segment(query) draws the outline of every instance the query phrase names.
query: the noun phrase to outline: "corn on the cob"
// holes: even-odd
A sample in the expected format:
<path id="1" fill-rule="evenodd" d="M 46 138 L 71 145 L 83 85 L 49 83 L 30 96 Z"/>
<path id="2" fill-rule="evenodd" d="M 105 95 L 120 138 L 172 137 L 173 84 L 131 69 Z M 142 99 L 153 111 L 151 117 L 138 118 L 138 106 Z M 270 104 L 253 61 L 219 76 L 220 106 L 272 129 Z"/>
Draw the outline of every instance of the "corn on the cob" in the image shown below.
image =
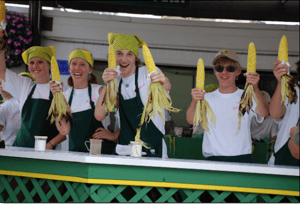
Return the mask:
<path id="1" fill-rule="evenodd" d="M 244 91 L 241 97 L 241 101 L 239 103 L 239 113 L 238 132 L 240 129 L 241 121 L 241 117 L 244 116 L 245 112 L 249 113 L 253 105 L 252 96 L 258 105 L 258 100 L 255 93 L 254 94 L 253 85 L 246 83 L 244 90 Z M 254 43 L 251 42 L 248 47 L 248 52 L 247 69 L 247 73 L 254 72 L 256 71 L 256 51 Z"/>
<path id="2" fill-rule="evenodd" d="M 291 75 L 290 75 L 288 71 L 288 74 L 281 77 L 281 93 L 282 99 L 281 103 L 284 104 L 285 104 L 287 97 L 288 99 L 289 104 L 296 103 L 298 97 L 295 88 L 296 86 L 300 87 L 297 84 L 297 80 Z M 288 44 L 287 39 L 285 35 L 283 35 L 280 42 L 278 53 L 278 60 L 282 60 L 282 64 L 286 64 L 288 65 L 288 69 L 290 69 L 290 67 L 288 61 Z"/>
<path id="3" fill-rule="evenodd" d="M 70 120 L 72 117 L 71 109 L 62 92 L 62 90 L 60 91 L 55 93 L 48 113 L 48 119 L 51 114 L 52 114 L 51 121 L 52 124 L 55 120 L 57 117 L 59 122 L 62 118 L 63 117 L 67 119 L 65 120 Z M 51 59 L 51 66 L 52 80 L 58 82 L 56 83 L 60 83 L 61 79 L 57 62 L 54 56 Z"/>
<path id="4" fill-rule="evenodd" d="M 4 30 L 6 30 L 5 15 L 6 11 L 5 6 L 5 1 L 0 0 L 0 29 L 2 30 L 1 32 L 5 35 L 7 35 L 6 31 Z M 8 42 L 8 38 L 1 38 L 0 41 L 0 50 L 3 51 L 7 51 L 9 49 Z"/>
<path id="5" fill-rule="evenodd" d="M 0 23 L 2 24 L 3 21 L 5 24 L 5 11 L 6 13 L 5 8 L 5 2 L 6 1 L 2 0 L 0 2 Z"/>
<path id="6" fill-rule="evenodd" d="M 193 123 L 193 128 L 195 132 L 196 128 L 198 125 L 199 123 L 208 133 L 209 131 L 207 115 L 208 114 L 210 121 L 215 127 L 216 125 L 216 118 L 214 113 L 212 109 L 206 99 L 201 100 L 203 101 L 198 100 L 196 106 Z M 204 89 L 205 73 L 204 68 L 204 64 L 202 59 L 201 58 L 198 60 L 197 67 L 196 84 L 196 88 L 200 88 L 202 90 Z"/>
<path id="7" fill-rule="evenodd" d="M 107 85 L 107 90 L 105 98 L 105 108 L 106 112 L 114 112 L 114 108 L 116 103 L 117 103 L 117 88 L 118 90 L 116 79 L 112 79 L 114 80 L 109 81 Z M 115 55 L 114 48 L 112 44 L 109 45 L 108 54 L 108 67 L 116 69 L 116 60 Z M 110 42 L 111 34 L 110 32 L 108 35 L 108 42 Z"/>
<path id="8" fill-rule="evenodd" d="M 144 123 L 145 122 L 149 123 L 152 117 L 155 117 L 157 113 L 160 115 L 164 122 L 164 108 L 167 110 L 177 113 L 181 110 L 172 107 L 172 103 L 170 95 L 167 93 L 163 87 L 160 82 L 154 82 L 149 85 L 148 90 L 148 95 L 147 100 L 144 107 L 140 123 L 137 129 L 137 133 L 135 137 L 135 141 L 141 141 L 140 138 L 140 134 L 141 128 Z M 148 70 L 148 74 L 150 74 L 155 71 L 156 71 L 156 67 L 154 61 L 150 52 L 146 44 L 142 44 L 143 50 L 143 54 L 145 62 L 146 65 Z M 143 147 L 150 148 L 147 144 L 143 143 Z"/>

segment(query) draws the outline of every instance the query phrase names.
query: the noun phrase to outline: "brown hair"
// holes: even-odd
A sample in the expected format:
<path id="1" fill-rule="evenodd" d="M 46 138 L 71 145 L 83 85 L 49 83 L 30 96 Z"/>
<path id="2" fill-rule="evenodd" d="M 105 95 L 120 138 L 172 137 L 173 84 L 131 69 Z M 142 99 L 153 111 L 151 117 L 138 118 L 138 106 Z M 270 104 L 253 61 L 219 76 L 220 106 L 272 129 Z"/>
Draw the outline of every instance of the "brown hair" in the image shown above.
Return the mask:
<path id="1" fill-rule="evenodd" d="M 215 67 L 221 64 L 225 64 L 228 63 L 236 67 L 238 67 L 238 69 L 242 70 L 242 68 L 239 64 L 239 63 L 226 57 L 221 57 L 219 58 L 215 61 L 215 65 L 214 65 L 213 69 L 215 69 Z"/>

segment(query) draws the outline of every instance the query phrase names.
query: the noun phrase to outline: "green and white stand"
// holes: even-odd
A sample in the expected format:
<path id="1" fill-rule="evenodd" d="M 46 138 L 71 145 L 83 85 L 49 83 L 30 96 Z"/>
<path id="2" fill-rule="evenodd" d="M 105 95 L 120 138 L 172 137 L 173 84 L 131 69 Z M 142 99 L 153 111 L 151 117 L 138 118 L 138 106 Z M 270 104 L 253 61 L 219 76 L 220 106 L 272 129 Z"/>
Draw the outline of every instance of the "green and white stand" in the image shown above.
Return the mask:
<path id="1" fill-rule="evenodd" d="M 43 152 L 38 152 L 31 148 L 8 147 L 0 150 L 0 203 L 9 202 L 52 202 L 53 196 L 59 202 L 176 202 L 175 194 L 179 194 L 183 202 L 231 202 L 233 198 L 240 202 L 292 202 L 299 203 L 299 167 L 271 166 L 263 164 L 245 164 L 192 160 L 149 158 L 145 157 L 139 158 L 134 158 L 127 156 L 119 156 L 109 155 L 93 156 L 86 153 L 47 150 Z M 155 190 L 155 199 L 152 197 Z M 23 196 L 22 200 L 18 199 Z"/>

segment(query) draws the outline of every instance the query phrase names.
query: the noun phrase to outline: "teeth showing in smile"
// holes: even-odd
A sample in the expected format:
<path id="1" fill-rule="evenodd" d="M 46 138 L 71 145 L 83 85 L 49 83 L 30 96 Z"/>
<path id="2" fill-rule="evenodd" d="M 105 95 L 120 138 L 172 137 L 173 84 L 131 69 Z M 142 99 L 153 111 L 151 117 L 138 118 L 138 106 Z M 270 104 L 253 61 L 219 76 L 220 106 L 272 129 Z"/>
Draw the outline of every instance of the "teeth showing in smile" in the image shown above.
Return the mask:
<path id="1" fill-rule="evenodd" d="M 223 79 L 228 79 L 230 77 L 220 77 Z"/>
<path id="2" fill-rule="evenodd" d="M 41 72 L 38 70 L 34 70 L 36 71 L 32 71 L 35 73 Z"/>
<path id="3" fill-rule="evenodd" d="M 121 67 L 127 67 L 129 64 L 124 65 L 120 64 Z"/>
<path id="4" fill-rule="evenodd" d="M 82 74 L 80 73 L 74 73 L 75 76 L 82 76 Z"/>

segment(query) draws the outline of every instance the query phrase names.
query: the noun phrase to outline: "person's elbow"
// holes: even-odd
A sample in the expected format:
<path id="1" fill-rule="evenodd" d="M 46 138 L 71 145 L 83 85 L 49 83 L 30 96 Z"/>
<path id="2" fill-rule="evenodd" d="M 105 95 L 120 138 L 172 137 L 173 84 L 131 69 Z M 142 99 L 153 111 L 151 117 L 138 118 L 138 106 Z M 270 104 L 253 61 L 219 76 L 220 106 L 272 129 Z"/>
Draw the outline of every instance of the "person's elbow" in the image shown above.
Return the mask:
<path id="1" fill-rule="evenodd" d="M 95 112 L 94 116 L 97 121 L 101 121 L 105 119 L 106 115 L 105 117 L 105 114 L 100 114 Z"/>

